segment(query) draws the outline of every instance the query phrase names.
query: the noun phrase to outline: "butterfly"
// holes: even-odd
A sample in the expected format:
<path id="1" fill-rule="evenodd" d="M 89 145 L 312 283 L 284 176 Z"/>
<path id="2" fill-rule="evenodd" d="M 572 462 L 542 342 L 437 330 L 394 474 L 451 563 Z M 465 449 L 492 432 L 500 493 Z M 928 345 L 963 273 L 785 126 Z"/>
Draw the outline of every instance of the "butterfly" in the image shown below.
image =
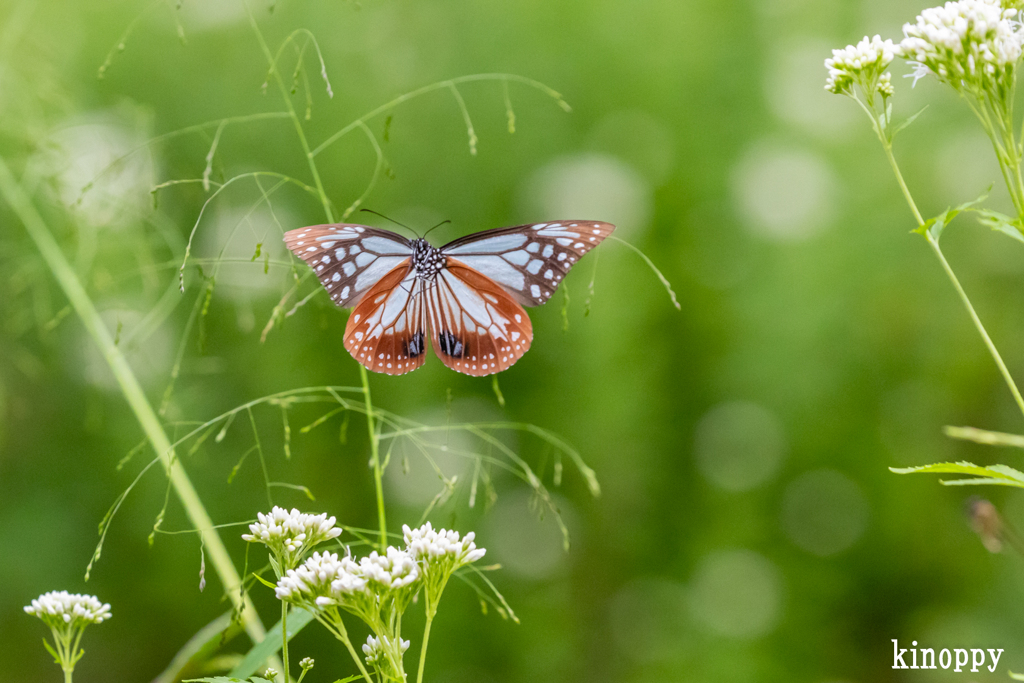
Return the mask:
<path id="1" fill-rule="evenodd" d="M 314 225 L 285 232 L 285 245 L 311 267 L 337 307 L 352 308 L 344 334 L 344 347 L 369 370 L 392 375 L 405 374 L 423 365 L 428 338 L 435 354 L 452 370 L 479 377 L 509 369 L 530 347 L 533 337 L 532 324 L 523 306 L 540 306 L 549 299 L 571 267 L 615 229 L 609 222 L 574 220 L 531 224 L 481 231 L 455 240 L 437 249 L 424 238 L 408 239 L 391 231 L 355 224 Z"/>

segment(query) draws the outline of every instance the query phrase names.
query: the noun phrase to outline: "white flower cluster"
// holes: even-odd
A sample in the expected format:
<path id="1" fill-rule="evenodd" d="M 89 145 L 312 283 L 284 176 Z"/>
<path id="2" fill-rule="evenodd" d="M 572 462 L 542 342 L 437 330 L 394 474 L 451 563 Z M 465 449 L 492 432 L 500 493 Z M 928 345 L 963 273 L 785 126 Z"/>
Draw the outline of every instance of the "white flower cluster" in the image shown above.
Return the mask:
<path id="1" fill-rule="evenodd" d="M 341 597 L 366 591 L 366 580 L 362 578 L 359 566 L 347 556 L 339 558 L 338 554 L 326 552 L 322 554 L 316 552 L 297 568 L 288 570 L 278 582 L 275 593 L 279 600 L 296 603 L 323 606 L 334 603 Z"/>
<path id="2" fill-rule="evenodd" d="M 362 645 L 362 650 L 364 653 L 367 664 L 374 665 L 383 661 L 386 657 L 386 649 L 390 647 L 391 643 L 387 636 L 383 635 L 379 638 L 372 636 L 368 636 L 366 644 Z M 406 652 L 410 645 L 410 641 L 399 639 L 398 641 L 402 655 Z"/>
<path id="3" fill-rule="evenodd" d="M 410 586 L 418 580 L 420 574 L 416 562 L 408 552 L 389 546 L 386 550 L 386 554 L 382 556 L 375 551 L 360 560 L 359 567 L 363 575 L 367 580 L 375 582 L 385 589 L 392 589 L 396 590 Z"/>
<path id="4" fill-rule="evenodd" d="M 482 548 L 477 548 L 474 542 L 475 536 L 474 532 L 469 532 L 461 540 L 458 532 L 444 529 L 434 530 L 429 522 L 419 528 L 411 529 L 407 525 L 403 525 L 403 534 L 409 553 L 413 558 L 427 562 L 446 559 L 454 560 L 455 568 L 477 561 L 485 555 L 486 550 Z"/>
<path id="5" fill-rule="evenodd" d="M 1020 22 L 1015 20 L 1017 9 L 1005 9 L 999 0 L 958 0 L 922 11 L 914 23 L 904 24 L 903 31 L 905 36 L 900 45 L 906 59 L 916 61 L 922 69 L 926 69 L 959 90 L 964 85 L 986 88 L 1010 71 L 1021 57 L 1024 35 Z"/>
<path id="6" fill-rule="evenodd" d="M 275 505 L 270 513 L 259 513 L 257 522 L 249 526 L 251 533 L 242 535 L 243 540 L 250 542 L 260 542 L 266 544 L 285 566 L 281 569 L 287 569 L 294 564 L 305 550 L 325 541 L 338 537 L 343 531 L 335 526 L 336 517 L 327 517 L 326 513 L 317 515 L 302 513 L 295 509 L 289 511 Z"/>
<path id="7" fill-rule="evenodd" d="M 70 594 L 66 591 L 53 591 L 44 594 L 33 600 L 29 606 L 24 607 L 24 612 L 38 617 L 53 628 L 76 628 L 103 622 L 111 617 L 110 605 L 101 603 L 95 596 L 79 594 Z"/>
<path id="8" fill-rule="evenodd" d="M 865 36 L 858 44 L 832 50 L 833 57 L 825 60 L 825 66 L 829 72 L 825 87 L 829 91 L 837 94 L 849 93 L 854 83 L 860 83 L 871 93 L 877 86 L 879 91 L 888 96 L 892 94 L 892 86 L 884 71 L 896 56 L 901 55 L 900 46 L 896 45 L 890 40 L 882 40 L 878 34 L 871 38 Z"/>

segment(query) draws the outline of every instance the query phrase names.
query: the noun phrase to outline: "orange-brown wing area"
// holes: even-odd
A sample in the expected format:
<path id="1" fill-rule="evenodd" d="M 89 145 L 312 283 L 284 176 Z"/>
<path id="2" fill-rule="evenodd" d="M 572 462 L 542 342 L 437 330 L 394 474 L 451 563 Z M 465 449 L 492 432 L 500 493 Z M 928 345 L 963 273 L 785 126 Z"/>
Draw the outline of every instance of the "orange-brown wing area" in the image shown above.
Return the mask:
<path id="1" fill-rule="evenodd" d="M 348 320 L 344 336 L 344 346 L 356 360 L 372 371 L 393 375 L 405 374 L 420 367 L 425 361 L 427 320 L 423 281 L 416 277 L 408 259 L 385 275 L 364 295 L 352 311 Z"/>
<path id="2" fill-rule="evenodd" d="M 512 366 L 529 348 L 532 341 L 532 325 L 525 311 L 510 293 L 485 275 L 449 256 L 445 265 L 426 292 L 432 346 L 436 354 L 449 368 L 468 375 L 483 376 L 499 372 Z"/>

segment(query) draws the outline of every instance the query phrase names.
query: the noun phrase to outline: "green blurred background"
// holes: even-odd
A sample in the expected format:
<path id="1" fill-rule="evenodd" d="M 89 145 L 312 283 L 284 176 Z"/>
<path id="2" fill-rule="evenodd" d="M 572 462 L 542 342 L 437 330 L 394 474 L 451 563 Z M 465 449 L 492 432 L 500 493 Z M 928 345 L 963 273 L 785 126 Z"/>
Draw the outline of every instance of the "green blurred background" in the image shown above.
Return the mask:
<path id="1" fill-rule="evenodd" d="M 827 50 L 877 32 L 891 38 L 924 6 L 904 0 L 723 2 L 595 0 L 505 3 L 423 0 L 260 2 L 250 6 L 272 50 L 295 28 L 310 28 L 319 40 L 335 96 L 327 99 L 312 52 L 305 54 L 313 108 L 306 129 L 313 146 L 364 112 L 422 85 L 470 73 L 507 72 L 536 79 L 561 92 L 574 109 L 568 115 L 542 92 L 511 84 L 517 131 L 510 136 L 500 82 L 460 86 L 480 143 L 473 157 L 457 101 L 443 89 L 400 106 L 367 123 L 382 145 L 389 170 L 363 204 L 421 229 L 450 218 L 432 237 L 437 244 L 476 230 L 553 218 L 594 218 L 618 223 L 617 235 L 643 249 L 673 282 L 681 312 L 636 254 L 610 240 L 575 269 L 564 285 L 570 296 L 533 311 L 534 349 L 499 379 L 507 404 L 500 408 L 489 380 L 457 376 L 434 359 L 412 376 L 370 378 L 380 407 L 429 423 L 503 419 L 533 423 L 565 437 L 597 471 L 604 493 L 594 500 L 571 466 L 556 496 L 573 538 L 566 554 L 550 515 L 538 521 L 525 486 L 501 477 L 491 509 L 467 509 L 465 490 L 430 519 L 470 531 L 504 569 L 493 577 L 523 622 L 520 626 L 481 612 L 473 592 L 454 583 L 434 628 L 427 680 L 448 682 L 581 681 L 959 681 L 963 674 L 891 671 L 892 637 L 934 647 L 1006 648 L 1000 670 L 971 680 L 1005 680 L 1005 667 L 1024 669 L 1022 558 L 987 554 L 962 517 L 968 491 L 892 474 L 886 468 L 951 459 L 1017 464 L 1016 454 L 950 442 L 940 434 L 945 423 L 1019 432 L 1021 417 L 938 265 L 918 236 L 872 132 L 850 101 L 824 93 Z M 259 189 L 240 181 L 212 203 L 199 227 L 185 295 L 176 292 L 177 264 L 205 197 L 198 184 L 163 189 L 156 210 L 148 190 L 164 180 L 201 177 L 214 128 L 156 143 L 113 168 L 77 206 L 80 189 L 111 161 L 152 137 L 215 119 L 284 109 L 275 90 L 260 91 L 268 68 L 240 3 L 232 0 L 175 3 L 0 1 L 0 154 L 21 174 L 157 406 L 180 348 L 184 356 L 167 415 L 169 434 L 265 394 L 311 385 L 358 385 L 358 368 L 340 343 L 346 316 L 318 295 L 260 342 L 260 332 L 291 281 L 288 268 L 248 262 L 259 242 L 272 259 L 285 259 L 274 217 L 287 229 L 324 221 L 321 206 L 303 192 L 285 188 L 245 220 Z M 199 547 L 191 534 L 148 537 L 167 486 L 157 469 L 145 476 L 120 509 L 90 582 L 82 582 L 101 517 L 152 455 L 115 466 L 144 437 L 111 376 L 15 217 L 2 205 L 0 223 L 0 637 L 7 680 L 59 680 L 39 642 L 45 631 L 21 607 L 48 589 L 94 593 L 112 604 L 113 620 L 88 632 L 76 681 L 150 681 L 195 631 L 225 610 L 217 579 L 198 592 Z M 926 80 L 912 90 L 897 63 L 896 116 L 930 108 L 897 142 L 897 156 L 925 215 L 975 197 L 1000 176 L 986 140 L 954 95 Z M 339 419 L 300 435 L 319 409 L 295 409 L 290 461 L 283 458 L 281 412 L 266 406 L 255 411 L 273 479 L 309 486 L 317 500 L 274 488 L 275 503 L 334 514 L 346 525 L 373 526 L 374 509 L 364 424 L 354 419 L 342 444 Z M 1024 377 L 1021 246 L 965 220 L 945 232 L 946 251 L 1013 372 Z M 249 458 L 231 484 L 226 480 L 252 438 L 237 424 L 219 445 L 211 440 L 183 461 L 216 522 L 242 522 L 269 506 L 257 460 Z M 286 119 L 226 127 L 212 167 L 214 181 L 252 170 L 275 170 L 311 181 L 295 132 Z M 341 208 L 356 200 L 370 182 L 376 157 L 358 131 L 317 157 L 329 197 Z M 441 484 L 414 458 L 407 475 L 393 465 L 385 482 L 391 524 L 415 523 Z M 345 653 L 316 628 L 297 637 L 292 657 L 315 656 L 310 683 L 331 682 L 351 672 Z M 185 333 L 202 281 L 221 249 L 225 256 L 206 318 Z M 1017 491 L 984 490 L 1012 522 L 1024 520 L 1024 500 Z M 526 458 L 550 477 L 549 454 L 535 441 L 511 438 Z M 269 590 L 255 590 L 265 622 L 277 620 Z M 245 546 L 233 527 L 222 535 L 241 566 Z M 164 529 L 188 528 L 173 495 Z M 132 31 L 100 80 L 96 72 L 137 16 Z M 294 102 L 302 113 L 307 92 L 301 78 Z M 290 51 L 281 64 L 287 78 L 296 62 Z M 373 215 L 352 219 L 389 227 Z M 991 204 L 1009 204 L 997 187 Z"/>

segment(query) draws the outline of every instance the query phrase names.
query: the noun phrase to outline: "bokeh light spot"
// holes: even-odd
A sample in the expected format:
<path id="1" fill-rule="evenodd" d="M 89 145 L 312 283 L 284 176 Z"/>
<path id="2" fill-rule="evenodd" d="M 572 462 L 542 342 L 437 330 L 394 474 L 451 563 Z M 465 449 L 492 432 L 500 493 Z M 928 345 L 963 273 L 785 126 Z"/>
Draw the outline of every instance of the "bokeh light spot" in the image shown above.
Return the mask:
<path id="1" fill-rule="evenodd" d="M 690 610 L 694 619 L 711 631 L 723 636 L 741 639 L 753 639 L 773 631 L 780 617 L 782 597 L 782 578 L 774 564 L 756 552 L 744 549 L 719 550 L 705 557 L 697 569 L 690 587 Z"/>
<path id="2" fill-rule="evenodd" d="M 566 562 L 567 556 L 563 546 L 563 537 L 556 521 L 550 511 L 546 510 L 543 519 L 539 517 L 528 493 L 519 491 L 500 494 L 494 508 L 485 519 L 485 530 L 478 535 L 478 545 L 488 548 L 488 558 L 492 558 L 510 572 L 529 579 L 543 579 L 554 575 Z M 558 506 L 564 521 L 571 521 L 572 509 L 566 501 L 559 499 Z"/>
<path id="3" fill-rule="evenodd" d="M 723 489 L 734 491 L 748 490 L 765 482 L 777 472 L 786 448 L 786 442 L 781 423 L 771 412 L 754 403 L 738 401 L 720 404 L 706 413 L 698 424 L 695 437 L 695 452 L 697 468 L 710 482 Z"/>
<path id="4" fill-rule="evenodd" d="M 624 161 L 607 154 L 592 153 L 583 155 L 560 157 L 538 170 L 525 184 L 524 203 L 530 216 L 540 219 L 589 219 L 606 221 L 617 225 L 617 234 L 625 236 L 643 228 L 652 214 L 653 200 L 651 187 L 646 180 Z"/>
<path id="5" fill-rule="evenodd" d="M 800 548 L 819 556 L 831 556 L 852 546 L 863 533 L 867 525 L 868 505 L 858 485 L 842 473 L 832 470 L 822 469 L 806 472 L 789 484 L 784 495 L 782 507 L 782 524 L 784 532 Z"/>
<path id="6" fill-rule="evenodd" d="M 832 220 L 837 185 L 833 171 L 826 161 L 818 155 L 805 150 L 761 144 L 750 150 L 735 168 L 733 176 L 733 194 L 742 218 L 754 232 L 772 240 L 789 241 L 805 239 L 825 229 Z"/>
<path id="7" fill-rule="evenodd" d="M 641 578 L 628 583 L 613 596 L 609 604 L 610 629 L 616 645 L 626 657 L 639 662 L 664 661 L 669 660 L 678 661 L 685 652 L 686 632 L 690 627 L 687 606 L 687 594 L 684 585 L 664 580 L 652 578 Z"/>

